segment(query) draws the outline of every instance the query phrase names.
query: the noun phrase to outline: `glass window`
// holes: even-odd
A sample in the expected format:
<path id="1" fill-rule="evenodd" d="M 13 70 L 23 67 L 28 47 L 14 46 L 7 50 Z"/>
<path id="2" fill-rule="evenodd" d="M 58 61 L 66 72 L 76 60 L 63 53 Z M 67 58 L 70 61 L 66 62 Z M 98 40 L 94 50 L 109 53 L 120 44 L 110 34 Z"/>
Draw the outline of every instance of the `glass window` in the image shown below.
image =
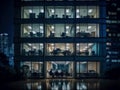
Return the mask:
<path id="1" fill-rule="evenodd" d="M 76 55 L 81 56 L 93 56 L 97 55 L 98 57 L 99 53 L 99 49 L 98 44 L 94 43 L 77 43 L 76 46 Z"/>
<path id="2" fill-rule="evenodd" d="M 31 62 L 27 61 L 25 62 L 21 62 L 21 66 L 22 70 L 21 70 L 23 73 L 25 77 L 32 78 L 41 78 L 39 77 L 43 76 L 43 62 L 39 62 L 35 61 L 37 62 Z"/>
<path id="3" fill-rule="evenodd" d="M 94 77 L 99 75 L 100 71 L 100 62 L 91 62 L 83 61 L 81 62 L 77 62 L 76 65 L 76 69 L 77 77 L 87 77 L 85 76 L 90 77 Z"/>
<path id="4" fill-rule="evenodd" d="M 99 10 L 98 6 L 77 6 L 76 9 L 76 18 L 99 18 Z"/>
<path id="5" fill-rule="evenodd" d="M 30 6 L 32 7 L 28 6 L 24 6 L 26 7 L 22 7 L 21 18 L 44 18 L 44 11 L 43 6 L 32 6 L 34 7 Z"/>
<path id="6" fill-rule="evenodd" d="M 76 37 L 99 37 L 99 25 L 97 24 L 77 24 L 76 27 Z"/>
<path id="7" fill-rule="evenodd" d="M 21 27 L 21 37 L 30 37 L 28 38 L 37 37 L 43 37 L 44 31 L 43 24 L 22 24 Z"/>
<path id="8" fill-rule="evenodd" d="M 21 45 L 21 54 L 27 56 L 39 56 L 37 55 L 42 56 L 43 54 L 43 44 L 41 43 L 37 44 L 39 43 L 25 43 Z"/>
<path id="9" fill-rule="evenodd" d="M 50 25 L 46 25 L 46 31 L 47 29 L 46 33 L 46 37 L 50 37 L 48 38 L 53 37 L 51 38 L 56 37 L 62 37 L 60 38 L 65 37 L 74 37 L 74 25 L 70 24 L 50 24 L 52 25 L 48 24 Z"/>
<path id="10" fill-rule="evenodd" d="M 73 18 L 74 15 L 73 8 L 72 6 L 50 6 L 46 7 L 46 13 L 45 11 L 46 14 L 46 18 Z"/>
<path id="11" fill-rule="evenodd" d="M 54 77 L 72 77 L 73 75 L 74 70 L 73 69 L 73 62 L 69 61 L 49 61 L 45 64 L 48 64 L 46 66 L 47 72 L 46 76 L 49 78 Z"/>
<path id="12" fill-rule="evenodd" d="M 46 44 L 47 49 L 46 47 L 46 55 L 53 56 L 69 56 L 73 55 L 74 51 L 73 48 L 73 44 L 69 43 L 50 43 Z"/>

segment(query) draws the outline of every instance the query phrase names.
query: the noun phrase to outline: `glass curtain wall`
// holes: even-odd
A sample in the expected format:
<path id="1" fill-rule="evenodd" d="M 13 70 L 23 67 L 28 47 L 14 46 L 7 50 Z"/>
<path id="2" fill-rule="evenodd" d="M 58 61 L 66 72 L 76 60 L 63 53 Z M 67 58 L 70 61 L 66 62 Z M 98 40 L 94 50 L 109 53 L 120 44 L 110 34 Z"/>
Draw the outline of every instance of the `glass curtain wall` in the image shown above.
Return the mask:
<path id="1" fill-rule="evenodd" d="M 75 25 L 73 24 L 46 24 L 45 27 L 46 32 L 45 35 L 46 37 L 51 38 L 57 37 L 61 38 L 65 37 L 63 38 L 68 37 L 74 37 L 75 35 Z M 99 37 L 99 24 L 93 24 L 87 23 L 89 24 L 85 23 L 83 24 L 76 24 L 76 37 L 86 38 L 87 37 Z M 44 36 L 44 28 L 43 24 L 21 24 L 21 37 L 34 38 L 39 38 Z"/>
<path id="2" fill-rule="evenodd" d="M 21 37 L 33 38 L 34 37 L 39 38 L 44 36 L 44 31 L 43 24 L 21 24 Z"/>
<path id="3" fill-rule="evenodd" d="M 37 62 L 33 61 L 23 61 L 25 62 L 21 62 L 21 72 L 23 72 L 24 76 L 30 78 L 38 78 L 43 77 L 43 62 L 35 61 Z"/>
<path id="4" fill-rule="evenodd" d="M 31 18 L 43 18 L 44 16 L 44 11 L 43 6 L 27 6 L 20 8 L 22 9 L 21 12 L 21 18 L 28 19 L 29 18 L 33 19 Z"/>
<path id="5" fill-rule="evenodd" d="M 72 56 L 74 52 L 73 45 L 72 43 L 47 43 L 46 46 L 47 47 L 46 50 L 46 55 L 51 56 Z"/>
<path id="6" fill-rule="evenodd" d="M 77 43 L 76 46 L 76 55 L 79 56 L 98 56 L 99 54 L 99 45 L 96 43 Z"/>
<path id="7" fill-rule="evenodd" d="M 99 18 L 99 10 L 98 6 L 77 6 L 76 9 L 76 18 Z"/>
<path id="8" fill-rule="evenodd" d="M 74 37 L 74 30 L 75 32 L 74 25 L 72 24 L 50 24 L 46 25 L 46 31 L 47 29 L 46 33 L 46 37 L 50 38 L 53 37 L 51 38 L 56 37 L 61 37 L 59 38 L 66 37 Z"/>
<path id="9" fill-rule="evenodd" d="M 21 45 L 21 55 L 28 56 L 42 56 L 43 54 L 43 43 L 25 43 Z"/>
<path id="10" fill-rule="evenodd" d="M 95 77 L 99 75 L 100 71 L 100 62 L 89 62 L 85 61 L 83 62 L 82 60 L 81 62 L 77 62 L 76 65 L 76 73 L 77 77 Z"/>
<path id="11" fill-rule="evenodd" d="M 77 24 L 76 27 L 76 37 L 86 38 L 87 37 L 99 37 L 99 24 L 92 24 L 88 23 L 87 25 L 87 23 L 85 24 L 79 23 L 81 24 Z"/>
<path id="12" fill-rule="evenodd" d="M 46 64 L 47 68 L 46 66 L 47 72 L 46 76 L 47 78 L 60 77 L 67 77 L 68 78 L 73 77 L 73 69 L 74 71 L 73 66 L 73 62 L 69 61 L 50 61 L 46 62 L 47 66 Z"/>
<path id="13" fill-rule="evenodd" d="M 30 18 L 30 19 L 35 18 L 99 18 L 99 7 L 97 6 L 76 6 L 76 11 L 73 6 L 49 6 L 45 7 L 45 11 L 43 6 L 24 6 L 26 7 L 22 7 L 21 14 L 21 18 L 27 19 Z M 75 15 L 76 12 L 76 17 Z"/>
<path id="14" fill-rule="evenodd" d="M 46 18 L 73 18 L 74 16 L 74 8 L 71 6 L 50 6 L 46 7 L 46 9 L 45 14 Z"/>

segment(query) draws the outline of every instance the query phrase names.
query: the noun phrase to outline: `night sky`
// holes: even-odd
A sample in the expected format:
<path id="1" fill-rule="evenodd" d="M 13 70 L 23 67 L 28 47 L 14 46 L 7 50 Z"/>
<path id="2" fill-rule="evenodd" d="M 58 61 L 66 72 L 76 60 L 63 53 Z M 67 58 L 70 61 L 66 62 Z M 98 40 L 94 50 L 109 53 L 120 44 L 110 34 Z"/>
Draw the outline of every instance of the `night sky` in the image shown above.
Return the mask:
<path id="1" fill-rule="evenodd" d="M 1 0 L 0 7 L 0 33 L 8 33 L 9 37 L 9 41 L 10 45 L 9 43 L 10 46 L 12 42 L 13 44 L 13 37 L 14 23 L 13 16 L 14 18 L 13 14 L 14 16 L 14 11 L 13 0 Z"/>

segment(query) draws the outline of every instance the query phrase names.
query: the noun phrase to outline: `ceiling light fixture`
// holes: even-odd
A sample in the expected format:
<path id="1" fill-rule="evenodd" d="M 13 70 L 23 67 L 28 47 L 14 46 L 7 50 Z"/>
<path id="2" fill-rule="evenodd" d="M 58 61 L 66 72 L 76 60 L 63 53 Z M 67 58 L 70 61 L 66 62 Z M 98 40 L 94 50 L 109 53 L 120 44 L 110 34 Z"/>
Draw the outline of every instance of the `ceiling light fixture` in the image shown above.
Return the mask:
<path id="1" fill-rule="evenodd" d="M 41 9 L 41 13 L 44 13 L 44 11 L 45 10 Z"/>
<path id="2" fill-rule="evenodd" d="M 29 13 L 32 13 L 32 10 L 30 8 Z"/>
<path id="3" fill-rule="evenodd" d="M 81 27 L 77 26 L 76 29 L 79 29 Z"/>
<path id="4" fill-rule="evenodd" d="M 54 9 L 51 9 L 51 12 L 54 13 Z"/>
<path id="5" fill-rule="evenodd" d="M 52 29 L 54 29 L 54 26 L 51 26 Z"/>
<path id="6" fill-rule="evenodd" d="M 88 29 L 91 29 L 92 27 L 93 26 L 88 26 Z"/>
<path id="7" fill-rule="evenodd" d="M 92 11 L 94 10 L 90 9 L 89 8 L 88 13 L 92 13 Z"/>
<path id="8" fill-rule="evenodd" d="M 28 29 L 32 29 L 32 27 L 30 26 L 28 26 Z"/>
<path id="9" fill-rule="evenodd" d="M 40 26 L 40 29 L 43 29 L 43 26 Z"/>
<path id="10" fill-rule="evenodd" d="M 70 10 L 68 9 L 66 9 L 66 13 L 69 13 Z"/>
<path id="11" fill-rule="evenodd" d="M 76 12 L 79 13 L 79 9 L 77 9 Z"/>

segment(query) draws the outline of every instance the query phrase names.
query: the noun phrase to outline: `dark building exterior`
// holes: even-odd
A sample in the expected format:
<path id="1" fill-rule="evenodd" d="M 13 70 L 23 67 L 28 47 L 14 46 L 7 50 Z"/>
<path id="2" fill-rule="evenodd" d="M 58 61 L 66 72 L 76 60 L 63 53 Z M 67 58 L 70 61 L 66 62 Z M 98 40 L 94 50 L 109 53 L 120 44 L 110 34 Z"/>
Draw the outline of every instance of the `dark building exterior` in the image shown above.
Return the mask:
<path id="1" fill-rule="evenodd" d="M 0 33 L 0 52 L 4 53 L 6 56 L 9 56 L 9 46 L 8 43 L 9 45 L 8 40 L 8 34 L 6 33 Z"/>
<path id="2" fill-rule="evenodd" d="M 106 60 L 106 22 L 105 24 L 106 16 L 106 4 L 104 0 L 103 1 L 93 0 L 45 0 L 47 1 L 41 0 L 15 0 L 15 29 L 14 34 L 15 32 L 14 38 L 15 62 L 15 68 L 20 71 L 21 67 L 26 66 L 29 68 L 25 69 L 24 70 L 24 71 L 28 77 L 33 78 L 31 77 L 48 78 L 60 78 L 58 77 L 65 78 L 83 78 L 100 77 L 104 71 L 105 64 Z"/>
<path id="3" fill-rule="evenodd" d="M 9 46 L 9 42 L 10 43 L 8 39 L 9 39 L 8 34 L 9 33 L 0 33 L 0 53 L 2 53 L 6 55 L 8 60 L 9 60 L 9 64 L 10 66 L 14 66 L 13 63 L 14 62 L 13 57 L 14 53 L 13 55 L 14 50 L 13 49 L 14 47 L 13 46 Z"/>
<path id="4" fill-rule="evenodd" d="M 107 25 L 107 30 L 106 28 L 107 36 L 107 41 L 106 45 L 107 45 L 106 49 L 107 51 L 106 62 L 107 66 L 106 64 L 107 68 L 105 69 L 110 69 L 120 66 L 120 31 L 119 27 L 120 21 L 120 4 L 119 0 L 107 0 L 107 9 L 106 7 L 107 15 L 107 21 L 106 19 Z"/>

